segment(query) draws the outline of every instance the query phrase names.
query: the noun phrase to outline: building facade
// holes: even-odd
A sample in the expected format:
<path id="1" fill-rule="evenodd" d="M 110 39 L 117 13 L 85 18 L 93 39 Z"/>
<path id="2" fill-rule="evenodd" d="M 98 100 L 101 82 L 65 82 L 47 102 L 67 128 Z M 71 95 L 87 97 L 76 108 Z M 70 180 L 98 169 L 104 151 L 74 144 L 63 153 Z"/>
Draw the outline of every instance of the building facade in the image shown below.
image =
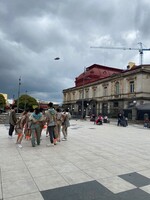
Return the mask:
<path id="1" fill-rule="evenodd" d="M 93 66 L 87 67 L 85 71 L 75 79 L 75 87 L 69 88 L 63 90 L 63 107 L 69 108 L 71 113 L 75 115 L 81 116 L 83 112 L 87 115 L 93 114 L 97 115 L 100 113 L 107 115 L 111 117 L 117 117 L 118 112 L 123 112 L 130 119 L 142 119 L 143 117 L 140 110 L 145 104 L 148 109 L 144 111 L 149 113 L 150 116 L 150 65 L 131 66 L 127 66 L 127 70 L 123 70 L 105 66 L 99 65 L 94 64 Z"/>

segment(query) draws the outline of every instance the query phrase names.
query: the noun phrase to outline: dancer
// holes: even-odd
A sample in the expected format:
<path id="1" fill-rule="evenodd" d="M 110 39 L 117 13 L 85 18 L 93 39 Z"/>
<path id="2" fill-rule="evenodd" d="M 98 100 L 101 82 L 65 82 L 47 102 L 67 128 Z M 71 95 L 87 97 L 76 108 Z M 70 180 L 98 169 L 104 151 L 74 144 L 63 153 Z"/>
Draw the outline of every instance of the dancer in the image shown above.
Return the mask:
<path id="1" fill-rule="evenodd" d="M 62 113 L 60 108 L 57 108 L 56 111 L 56 125 L 57 137 L 57 141 L 60 142 L 61 134 L 62 118 Z"/>
<path id="2" fill-rule="evenodd" d="M 70 112 L 69 114 L 68 109 L 67 109 L 63 112 L 62 117 L 62 131 L 64 138 L 63 137 L 62 141 L 66 141 L 68 136 L 68 128 L 70 125 L 69 118 L 70 120 Z"/>
<path id="3" fill-rule="evenodd" d="M 9 134 L 8 138 L 10 138 L 11 139 L 13 135 L 14 129 L 15 126 L 17 121 L 16 112 L 16 107 L 14 106 L 12 106 L 9 117 L 9 123 L 10 127 L 9 128 Z"/>
<path id="4" fill-rule="evenodd" d="M 18 133 L 18 135 L 17 139 L 16 144 L 18 144 L 18 147 L 21 148 L 22 148 L 21 141 L 22 143 L 23 135 L 23 129 L 26 122 L 27 117 L 28 113 L 28 111 L 24 111 L 22 114 L 22 116 L 18 118 L 17 123 L 16 121 L 15 130 L 17 135 Z"/>
<path id="5" fill-rule="evenodd" d="M 46 112 L 46 118 L 48 129 L 49 134 L 50 138 L 50 142 L 52 145 L 56 145 L 56 137 L 55 133 L 56 121 L 56 112 L 54 108 L 53 107 L 53 103 L 51 102 L 48 104 L 49 108 Z M 50 144 L 47 144 L 47 146 L 50 146 Z"/>
<path id="6" fill-rule="evenodd" d="M 30 115 L 29 119 L 31 122 L 31 138 L 32 136 L 31 141 L 32 147 L 35 147 L 35 138 L 38 146 L 39 145 L 40 145 L 41 127 L 41 122 L 44 120 L 41 113 L 40 114 L 40 110 L 37 108 L 35 108 L 34 112 Z"/>

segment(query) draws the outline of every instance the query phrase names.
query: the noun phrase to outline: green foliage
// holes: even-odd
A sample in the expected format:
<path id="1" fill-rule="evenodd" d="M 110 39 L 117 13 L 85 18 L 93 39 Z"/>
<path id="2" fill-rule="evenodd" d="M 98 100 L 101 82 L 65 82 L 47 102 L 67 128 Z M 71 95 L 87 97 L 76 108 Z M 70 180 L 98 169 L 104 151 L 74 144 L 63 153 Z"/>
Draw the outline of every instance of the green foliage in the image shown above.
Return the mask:
<path id="1" fill-rule="evenodd" d="M 33 106 L 37 105 L 38 107 L 38 104 L 35 98 L 32 97 L 28 95 L 24 94 L 25 95 L 21 95 L 19 99 L 19 109 L 23 109 L 21 110 L 27 109 L 31 109 L 29 110 L 33 109 Z"/>
<path id="2" fill-rule="evenodd" d="M 0 108 L 4 109 L 6 105 L 6 101 L 3 95 L 1 93 L 0 96 Z"/>

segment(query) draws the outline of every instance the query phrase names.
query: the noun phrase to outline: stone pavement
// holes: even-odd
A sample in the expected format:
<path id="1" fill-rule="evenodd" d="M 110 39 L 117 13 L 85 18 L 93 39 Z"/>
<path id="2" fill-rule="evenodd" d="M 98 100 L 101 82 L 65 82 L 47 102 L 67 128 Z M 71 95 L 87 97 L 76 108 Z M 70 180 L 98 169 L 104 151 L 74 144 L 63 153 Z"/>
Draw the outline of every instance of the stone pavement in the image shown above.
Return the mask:
<path id="1" fill-rule="evenodd" d="M 47 147 L 46 144 L 49 143 L 49 138 L 46 138 L 45 133 L 43 129 L 41 145 L 34 148 L 31 145 L 30 141 L 23 140 L 23 148 L 21 149 L 15 145 L 16 137 L 15 135 L 13 139 L 8 139 L 8 126 L 4 125 L 0 125 L 0 199 L 7 200 L 93 200 L 150 200 L 150 129 L 145 129 L 140 125 L 130 125 L 127 127 L 117 127 L 115 123 L 105 124 L 100 126 L 92 124 L 94 122 L 75 120 L 71 120 L 71 125 L 69 128 L 69 134 L 68 141 L 62 141 L 54 147 Z"/>

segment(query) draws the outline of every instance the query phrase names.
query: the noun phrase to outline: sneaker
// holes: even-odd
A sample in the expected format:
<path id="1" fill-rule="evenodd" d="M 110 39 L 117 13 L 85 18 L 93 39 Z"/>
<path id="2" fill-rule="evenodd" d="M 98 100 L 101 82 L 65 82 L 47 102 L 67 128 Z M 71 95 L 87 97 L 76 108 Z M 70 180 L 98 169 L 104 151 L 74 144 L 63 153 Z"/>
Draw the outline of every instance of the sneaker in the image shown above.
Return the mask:
<path id="1" fill-rule="evenodd" d="M 8 138 L 11 139 L 12 139 L 12 136 L 9 135 Z"/>
<path id="2" fill-rule="evenodd" d="M 17 145 L 19 146 L 17 147 L 22 148 L 22 145 L 20 144 Z"/>
<path id="3" fill-rule="evenodd" d="M 62 141 L 66 141 L 67 139 L 68 138 L 63 138 Z"/>

